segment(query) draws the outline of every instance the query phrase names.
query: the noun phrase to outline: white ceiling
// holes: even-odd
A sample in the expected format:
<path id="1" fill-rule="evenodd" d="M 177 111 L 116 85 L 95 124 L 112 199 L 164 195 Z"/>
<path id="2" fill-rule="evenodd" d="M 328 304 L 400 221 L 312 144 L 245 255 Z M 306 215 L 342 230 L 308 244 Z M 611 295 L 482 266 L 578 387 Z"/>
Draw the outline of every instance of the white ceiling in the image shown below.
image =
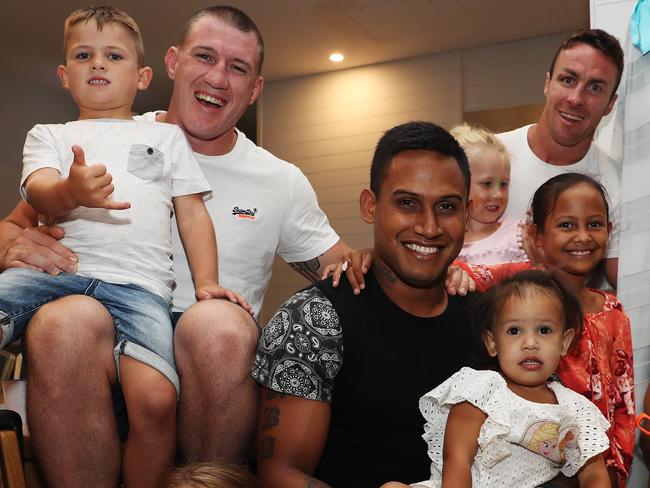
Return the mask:
<path id="1" fill-rule="evenodd" d="M 267 54 L 263 74 L 267 80 L 273 80 L 468 47 L 472 47 L 573 30 L 589 24 L 588 0 L 231 0 L 231 4 L 247 12 L 257 23 L 265 38 Z M 62 25 L 65 17 L 74 9 L 88 5 L 91 1 L 63 0 L 2 0 L 2 14 L 0 76 L 8 76 L 53 88 L 58 85 L 54 67 L 61 62 Z M 146 95 L 140 99 L 140 105 L 161 107 L 167 99 L 169 87 L 161 62 L 166 49 L 177 40 L 184 20 L 194 11 L 213 4 L 200 0 L 105 0 L 111 4 L 126 9 L 138 22 L 143 32 L 148 64 L 154 68 L 154 82 Z M 326 57 L 335 50 L 345 53 L 346 59 L 340 64 L 331 63 Z"/>

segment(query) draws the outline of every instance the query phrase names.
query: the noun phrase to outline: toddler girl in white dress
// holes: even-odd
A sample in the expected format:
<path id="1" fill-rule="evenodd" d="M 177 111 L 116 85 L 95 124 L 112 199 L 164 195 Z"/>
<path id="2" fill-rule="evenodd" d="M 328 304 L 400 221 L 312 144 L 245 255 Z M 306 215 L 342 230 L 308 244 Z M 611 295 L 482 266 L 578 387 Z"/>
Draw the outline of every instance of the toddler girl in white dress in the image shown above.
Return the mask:
<path id="1" fill-rule="evenodd" d="M 579 302 L 556 277 L 546 271 L 524 271 L 492 288 L 476 301 L 476 334 L 481 340 L 476 355 L 476 364 L 487 369 L 464 368 L 420 399 L 420 409 L 426 420 L 424 436 L 432 462 L 430 480 L 410 485 L 421 488 L 462 487 L 534 488 L 554 478 L 560 472 L 569 477 L 576 475 L 581 487 L 610 487 L 610 481 L 601 453 L 608 448 L 608 422 L 590 401 L 549 378 L 555 372 L 561 357 L 567 354 L 582 324 L 582 314 Z M 408 486 L 394 482 L 385 484 L 382 488 L 394 488 Z"/>

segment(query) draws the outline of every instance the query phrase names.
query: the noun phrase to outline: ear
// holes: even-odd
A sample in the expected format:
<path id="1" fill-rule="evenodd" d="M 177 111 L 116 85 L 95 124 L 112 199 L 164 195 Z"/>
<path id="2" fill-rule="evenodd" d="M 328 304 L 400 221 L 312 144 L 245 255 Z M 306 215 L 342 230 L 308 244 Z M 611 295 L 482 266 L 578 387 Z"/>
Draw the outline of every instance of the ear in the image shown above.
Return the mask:
<path id="1" fill-rule="evenodd" d="M 374 215 L 376 204 L 376 196 L 371 190 L 363 189 L 360 195 L 360 206 L 361 216 L 365 223 L 374 223 Z"/>
<path id="2" fill-rule="evenodd" d="M 153 70 L 149 67 L 144 67 L 139 69 L 138 78 L 138 90 L 146 90 L 151 82 L 153 75 Z"/>
<path id="3" fill-rule="evenodd" d="M 550 74 L 551 73 L 547 72 L 545 78 L 544 88 L 543 92 L 546 97 L 548 94 L 550 82 Z"/>
<path id="4" fill-rule="evenodd" d="M 262 93 L 264 85 L 264 79 L 262 76 L 258 76 L 254 83 L 253 90 L 253 91 L 249 100 L 248 104 L 251 105 L 257 100 Z"/>
<path id="5" fill-rule="evenodd" d="M 465 232 L 467 232 L 469 228 L 469 221 L 470 221 L 473 209 L 473 201 L 469 198 L 466 207 L 466 217 L 465 228 Z"/>
<path id="6" fill-rule="evenodd" d="M 531 223 L 527 225 L 529 225 L 530 238 L 536 247 L 541 248 L 543 243 L 542 241 L 543 235 L 540 228 L 535 224 Z"/>
<path id="7" fill-rule="evenodd" d="M 563 357 L 568 353 L 574 339 L 576 333 L 575 329 L 571 328 L 564 331 L 562 338 L 561 357 Z"/>
<path id="8" fill-rule="evenodd" d="M 179 53 L 179 49 L 175 46 L 171 46 L 167 51 L 164 58 L 164 62 L 167 74 L 170 79 L 174 81 L 176 66 L 178 61 Z"/>
<path id="9" fill-rule="evenodd" d="M 497 357 L 497 351 L 496 342 L 492 333 L 492 332 L 488 330 L 484 333 L 483 338 L 486 349 L 490 357 Z"/>
<path id="10" fill-rule="evenodd" d="M 611 98 L 604 114 L 606 117 L 611 112 L 615 104 L 618 99 L 618 95 L 617 94 L 613 94 Z"/>
<path id="11" fill-rule="evenodd" d="M 57 68 L 57 75 L 60 80 L 63 87 L 69 90 L 69 86 L 67 72 L 67 67 L 64 65 L 59 65 Z"/>
<path id="12" fill-rule="evenodd" d="M 612 227 L 612 222 L 610 221 L 608 221 L 607 228 L 607 232 L 608 240 L 611 235 Z"/>

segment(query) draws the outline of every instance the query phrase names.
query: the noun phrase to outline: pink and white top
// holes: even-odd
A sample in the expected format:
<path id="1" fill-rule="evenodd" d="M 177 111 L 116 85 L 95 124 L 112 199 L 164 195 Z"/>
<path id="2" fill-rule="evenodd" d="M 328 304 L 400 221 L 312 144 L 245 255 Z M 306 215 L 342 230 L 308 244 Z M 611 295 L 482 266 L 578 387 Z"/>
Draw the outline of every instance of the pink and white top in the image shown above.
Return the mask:
<path id="1" fill-rule="evenodd" d="M 529 258 L 523 248 L 523 240 L 520 221 L 506 218 L 494 233 L 480 240 L 471 242 L 465 242 L 458 259 L 470 264 L 482 264 L 489 265 L 509 263 L 526 261 Z"/>

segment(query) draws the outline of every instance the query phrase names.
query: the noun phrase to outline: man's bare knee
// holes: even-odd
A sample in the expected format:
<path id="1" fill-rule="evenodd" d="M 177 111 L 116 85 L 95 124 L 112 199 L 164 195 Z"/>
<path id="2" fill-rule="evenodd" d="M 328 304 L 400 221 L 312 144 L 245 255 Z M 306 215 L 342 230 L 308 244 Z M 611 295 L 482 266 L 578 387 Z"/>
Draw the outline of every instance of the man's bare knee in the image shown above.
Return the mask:
<path id="1" fill-rule="evenodd" d="M 36 346 L 40 343 L 45 343 L 50 347 L 61 342 L 81 344 L 85 341 L 97 341 L 111 337 L 113 333 L 113 324 L 111 316 L 103 306 L 96 300 L 86 296 L 79 295 L 66 297 L 47 304 L 41 307 L 31 320 L 27 329 L 26 338 L 27 344 Z"/>
<path id="2" fill-rule="evenodd" d="M 175 332 L 175 349 L 177 353 L 194 352 L 198 349 L 205 350 L 237 351 L 252 355 L 258 340 L 259 332 L 256 323 L 249 314 L 240 307 L 224 300 L 206 300 L 197 303 L 188 309 L 182 316 L 177 325 Z"/>

